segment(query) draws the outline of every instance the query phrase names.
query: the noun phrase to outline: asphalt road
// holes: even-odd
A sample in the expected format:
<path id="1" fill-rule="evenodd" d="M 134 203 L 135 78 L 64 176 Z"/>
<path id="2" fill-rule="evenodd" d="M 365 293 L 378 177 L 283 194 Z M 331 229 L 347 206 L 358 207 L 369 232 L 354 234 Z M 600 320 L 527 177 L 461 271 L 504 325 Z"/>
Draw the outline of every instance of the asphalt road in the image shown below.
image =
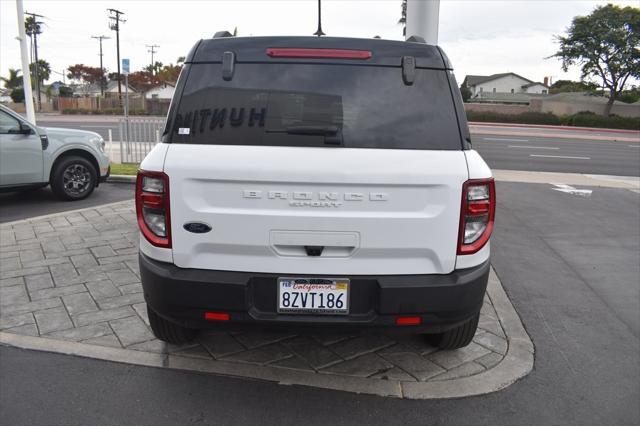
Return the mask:
<path id="1" fill-rule="evenodd" d="M 134 193 L 134 186 L 129 184 L 104 183 L 99 185 L 87 199 L 79 201 L 61 201 L 56 198 L 49 187 L 44 188 L 37 190 L 32 190 L 8 193 L 0 193 L 0 223 L 24 219 L 31 217 L 84 208 L 120 201 L 128 199 L 133 199 Z"/>
<path id="2" fill-rule="evenodd" d="M 0 413 L 7 424 L 304 424 L 511 424 L 631 425 L 640 423 L 640 339 L 639 255 L 640 251 L 640 197 L 630 190 L 595 188 L 588 199 L 552 190 L 549 184 L 498 183 L 497 225 L 492 241 L 492 262 L 536 347 L 535 367 L 530 375 L 500 392 L 482 396 L 447 400 L 409 401 L 202 374 L 125 365 L 87 359 L 0 347 Z"/>
<path id="3" fill-rule="evenodd" d="M 640 133 L 636 134 L 634 143 L 633 134 L 600 132 L 577 130 L 560 130 L 537 128 L 477 126 L 472 128 L 472 141 L 474 149 L 479 151 L 490 167 L 498 169 L 558 172 L 563 172 L 631 176 L 640 176 Z M 108 129 L 112 130 L 114 140 L 119 140 L 119 128 L 116 120 L 110 117 L 63 117 L 45 117 L 38 121 L 40 126 L 66 127 L 97 132 L 107 139 Z M 483 134 L 473 133 L 476 129 Z M 621 140 L 607 140 L 614 137 Z"/>

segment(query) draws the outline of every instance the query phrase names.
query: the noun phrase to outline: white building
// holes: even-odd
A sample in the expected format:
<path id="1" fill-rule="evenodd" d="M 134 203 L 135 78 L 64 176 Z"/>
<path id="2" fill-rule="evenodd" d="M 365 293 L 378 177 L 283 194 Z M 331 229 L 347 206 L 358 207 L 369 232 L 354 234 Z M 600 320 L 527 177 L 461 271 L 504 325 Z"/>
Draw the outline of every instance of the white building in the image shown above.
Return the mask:
<path id="1" fill-rule="evenodd" d="M 175 85 L 172 83 L 166 82 L 162 84 L 154 87 L 145 92 L 145 99 L 172 99 L 175 89 Z"/>
<path id="2" fill-rule="evenodd" d="M 488 76 L 469 75 L 465 77 L 464 83 L 471 90 L 472 98 L 491 97 L 492 94 L 503 94 L 507 93 L 514 94 L 522 93 L 537 94 L 549 94 L 549 87 L 543 83 L 535 82 L 513 73 L 501 73 Z"/>

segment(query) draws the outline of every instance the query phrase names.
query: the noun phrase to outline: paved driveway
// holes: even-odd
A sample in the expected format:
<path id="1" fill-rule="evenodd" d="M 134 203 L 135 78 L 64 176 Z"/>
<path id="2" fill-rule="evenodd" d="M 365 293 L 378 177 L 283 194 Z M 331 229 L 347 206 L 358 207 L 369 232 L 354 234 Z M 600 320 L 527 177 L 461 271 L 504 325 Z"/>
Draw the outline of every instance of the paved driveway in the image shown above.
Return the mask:
<path id="1" fill-rule="evenodd" d="M 139 275 L 137 256 L 138 233 L 133 202 L 126 201 L 17 223 L 3 225 L 0 232 L 2 263 L 0 275 L 0 330 L 4 331 L 2 342 L 23 347 L 83 354 L 111 360 L 205 371 L 344 390 L 415 398 L 457 396 L 489 392 L 506 386 L 527 373 L 532 367 L 533 347 L 519 321 L 494 274 L 482 309 L 478 332 L 469 347 L 454 351 L 440 351 L 428 345 L 422 336 L 398 336 L 377 332 L 354 334 L 297 334 L 289 332 L 260 331 L 239 333 L 216 331 L 202 333 L 194 344 L 181 346 L 168 345 L 154 338 L 150 330 Z M 57 340 L 68 344 L 62 346 L 49 340 L 21 338 L 16 336 L 30 336 Z M 104 347 L 122 351 L 100 350 Z"/>

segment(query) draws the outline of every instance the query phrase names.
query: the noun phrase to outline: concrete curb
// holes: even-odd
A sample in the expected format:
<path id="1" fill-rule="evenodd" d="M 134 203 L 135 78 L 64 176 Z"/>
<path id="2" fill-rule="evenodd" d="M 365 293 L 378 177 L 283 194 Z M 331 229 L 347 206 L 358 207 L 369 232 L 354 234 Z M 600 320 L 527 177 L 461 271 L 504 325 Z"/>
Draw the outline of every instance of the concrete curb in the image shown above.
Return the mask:
<path id="1" fill-rule="evenodd" d="M 119 205 L 126 201 L 118 201 L 79 209 L 65 211 L 59 212 L 38 216 L 30 217 L 25 219 L 21 219 L 13 221 L 0 223 L 0 227 L 4 228 L 7 227 L 25 223 L 30 223 L 62 215 L 73 213 L 80 213 L 85 211 L 94 210 L 101 207 L 109 207 Z M 134 202 L 133 197 L 131 200 L 127 200 L 132 203 Z"/>
<path id="2" fill-rule="evenodd" d="M 522 324 L 518 315 L 503 289 L 498 278 L 492 268 L 487 291 L 507 337 L 508 345 L 507 353 L 501 362 L 491 369 L 474 376 L 439 382 L 410 382 L 394 380 L 383 380 L 315 373 L 264 366 L 221 361 L 204 360 L 171 354 L 159 354 L 126 349 L 103 347 L 81 343 L 65 341 L 0 332 L 0 344 L 31 350 L 37 350 L 144 366 L 167 368 L 273 381 L 285 385 L 300 385 L 351 392 L 412 399 L 431 399 L 461 397 L 484 394 L 504 389 L 526 375 L 534 368 L 534 347 Z"/>
<path id="3" fill-rule="evenodd" d="M 498 170 L 494 169 L 492 172 L 494 177 L 497 182 L 511 182 L 528 183 L 551 184 L 581 185 L 594 187 L 613 188 L 636 190 L 640 189 L 640 177 L 600 175 L 572 173 L 542 172 L 519 171 L 513 170 Z"/>
<path id="4" fill-rule="evenodd" d="M 137 176 L 133 175 L 111 175 L 107 180 L 108 183 L 130 183 L 135 184 Z"/>

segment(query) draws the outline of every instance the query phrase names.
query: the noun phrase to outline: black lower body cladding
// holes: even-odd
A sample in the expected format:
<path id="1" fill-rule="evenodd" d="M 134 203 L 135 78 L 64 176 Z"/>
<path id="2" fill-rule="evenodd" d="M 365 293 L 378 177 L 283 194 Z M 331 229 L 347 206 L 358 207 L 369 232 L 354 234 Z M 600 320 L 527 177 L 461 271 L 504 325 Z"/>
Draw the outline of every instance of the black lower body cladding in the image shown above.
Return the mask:
<path id="1" fill-rule="evenodd" d="M 274 328 L 282 326 L 289 328 L 319 327 L 340 329 L 378 327 L 393 327 L 415 332 L 439 333 L 453 328 L 476 316 L 482 305 L 487 284 L 490 266 L 488 261 L 478 266 L 443 275 L 350 276 L 350 311 L 348 315 L 298 315 L 277 313 L 277 278 L 291 274 L 271 274 L 190 269 L 184 269 L 171 264 L 155 261 L 140 253 L 141 278 L 147 305 L 161 317 L 183 327 L 194 328 L 207 328 L 224 326 L 242 328 L 251 327 Z M 401 315 L 421 316 L 423 323 L 419 326 L 396 327 L 395 318 Z M 229 314 L 229 322 L 206 322 L 204 312 L 220 312 Z"/>

